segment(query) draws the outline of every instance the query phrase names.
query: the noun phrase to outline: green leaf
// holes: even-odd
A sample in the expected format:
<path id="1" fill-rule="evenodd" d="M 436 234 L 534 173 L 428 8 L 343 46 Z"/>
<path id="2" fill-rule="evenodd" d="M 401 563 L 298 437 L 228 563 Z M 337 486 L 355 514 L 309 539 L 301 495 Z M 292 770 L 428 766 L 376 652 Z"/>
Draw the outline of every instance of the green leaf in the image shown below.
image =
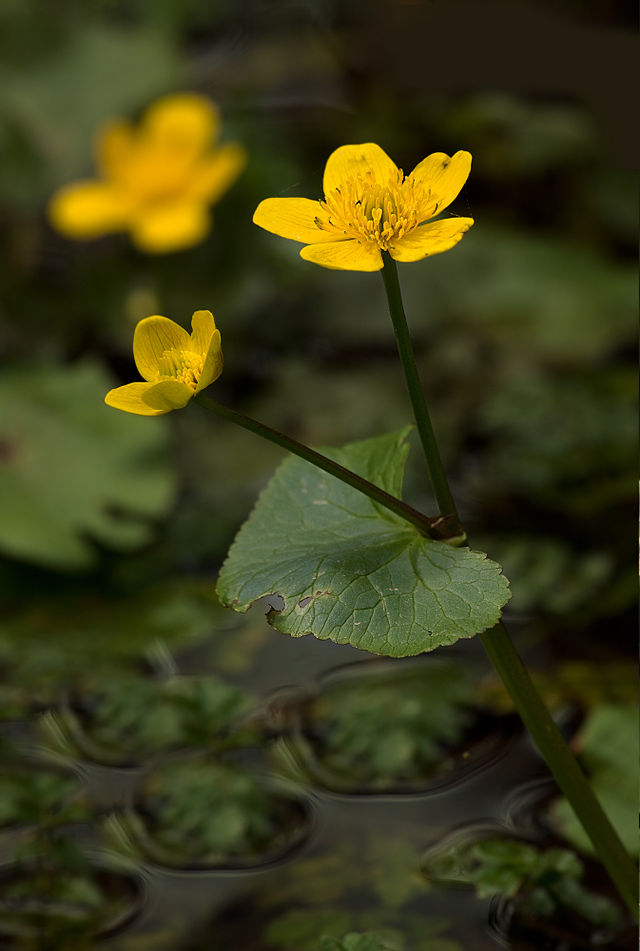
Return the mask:
<path id="1" fill-rule="evenodd" d="M 259 499 L 253 513 L 237 535 L 219 577 L 217 592 L 222 603 L 244 612 L 259 598 L 277 595 L 285 602 L 270 609 L 268 620 L 278 630 L 296 637 L 307 634 L 393 657 L 416 655 L 479 633 L 494 625 L 510 595 L 502 569 L 483 554 L 424 538 L 415 527 L 377 505 L 367 497 L 302 460 L 290 457 L 282 464 Z M 404 468 L 409 449 L 406 439 L 409 427 L 398 432 L 322 452 L 396 496 L 400 497 Z"/>
<path id="2" fill-rule="evenodd" d="M 615 923 L 619 918 L 619 911 L 609 899 L 587 889 L 580 881 L 584 874 L 584 868 L 578 856 L 572 851 L 556 848 L 541 851 L 529 843 L 510 838 L 491 838 L 474 842 L 472 838 L 466 838 L 448 847 L 442 843 L 423 861 L 423 869 L 429 880 L 443 884 L 468 883 L 475 886 L 477 896 L 482 899 L 497 895 L 512 899 L 522 912 L 540 917 L 564 914 L 564 910 L 569 908 L 592 923 L 607 926 Z"/>
<path id="3" fill-rule="evenodd" d="M 104 396 L 112 382 L 100 365 L 88 361 L 65 367 L 7 371 L 0 383 L 0 404 L 4 409 L 0 430 L 0 549 L 12 556 L 56 568 L 69 569 L 90 567 L 96 553 L 87 536 L 117 549 L 134 549 L 148 542 L 151 534 L 150 520 L 165 514 L 171 502 L 176 482 L 165 457 L 167 431 L 164 425 L 145 427 L 143 419 L 116 412 L 104 405 Z"/>

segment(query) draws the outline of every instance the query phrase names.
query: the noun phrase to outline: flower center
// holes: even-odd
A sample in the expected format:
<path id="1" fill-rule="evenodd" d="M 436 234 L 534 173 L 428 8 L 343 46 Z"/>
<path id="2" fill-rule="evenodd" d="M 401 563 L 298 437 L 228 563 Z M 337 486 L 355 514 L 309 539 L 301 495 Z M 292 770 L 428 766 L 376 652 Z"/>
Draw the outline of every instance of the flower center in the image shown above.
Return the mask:
<path id="1" fill-rule="evenodd" d="M 175 349 L 164 350 L 159 362 L 159 372 L 160 380 L 175 380 L 185 383 L 195 390 L 203 370 L 204 358 L 201 354 L 190 351 Z"/>
<path id="2" fill-rule="evenodd" d="M 399 169 L 397 177 L 392 177 L 384 187 L 375 181 L 373 173 L 368 173 L 366 177 L 351 178 L 338 188 L 334 189 L 320 204 L 326 215 L 326 220 L 317 218 L 315 222 L 320 229 L 335 231 L 342 235 L 360 241 L 372 242 L 385 251 L 393 241 L 411 232 L 428 217 L 428 191 L 422 183 L 410 179 L 404 179 L 403 172 Z"/>
<path id="3" fill-rule="evenodd" d="M 193 156 L 186 150 L 162 148 L 154 143 L 139 142 L 120 176 L 127 191 L 134 200 L 141 204 L 160 202 L 181 196 L 188 184 L 189 173 L 194 163 Z"/>

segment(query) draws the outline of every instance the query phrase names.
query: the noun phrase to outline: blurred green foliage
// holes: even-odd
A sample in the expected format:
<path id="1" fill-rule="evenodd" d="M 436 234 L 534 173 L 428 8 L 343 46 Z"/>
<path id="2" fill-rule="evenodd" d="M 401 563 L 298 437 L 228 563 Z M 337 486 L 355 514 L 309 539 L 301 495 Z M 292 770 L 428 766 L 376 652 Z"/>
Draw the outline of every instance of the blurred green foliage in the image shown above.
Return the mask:
<path id="1" fill-rule="evenodd" d="M 383 941 L 399 951 L 460 951 L 460 943 L 446 935 L 451 925 L 445 918 L 422 914 L 412 901 L 424 894 L 424 883 L 417 874 L 419 855 L 412 845 L 395 836 L 373 836 L 364 841 L 356 833 L 353 838 L 346 836 L 334 845 L 331 852 L 303 858 L 290 868 L 282 868 L 256 899 L 265 919 L 264 933 L 269 947 L 283 951 L 318 951 L 318 935 L 336 936 L 352 932 L 375 932 Z"/>
<path id="2" fill-rule="evenodd" d="M 392 946 L 383 942 L 379 937 L 372 933 L 352 933 L 345 935 L 342 939 L 338 939 L 328 936 L 323 936 L 318 943 L 318 951 L 402 951 L 401 947 L 397 945 Z"/>
<path id="3" fill-rule="evenodd" d="M 40 824 L 49 827 L 63 823 L 84 820 L 90 815 L 88 805 L 78 793 L 78 784 L 76 778 L 65 773 L 23 763 L 17 762 L 5 765 L 5 771 L 0 778 L 0 827 L 16 823 L 21 825 Z"/>
<path id="4" fill-rule="evenodd" d="M 109 376 L 96 363 L 85 361 L 66 368 L 36 367 L 7 371 L 0 383 L 0 401 L 7 412 L 0 426 L 1 465 L 0 470 L 0 549 L 14 556 L 56 568 L 81 570 L 95 563 L 97 557 L 89 538 L 116 549 L 140 548 L 150 537 L 152 519 L 165 515 L 175 493 L 175 476 L 166 464 L 167 434 L 164 427 L 145 427 L 135 418 L 111 412 L 104 404 L 105 388 L 109 387 Z"/>
<path id="5" fill-rule="evenodd" d="M 390 923 L 383 914 L 372 912 L 353 913 L 346 909 L 320 910 L 306 908 L 293 910 L 283 914 L 268 926 L 266 934 L 269 947 L 282 951 L 461 951 L 461 944 L 440 934 L 446 929 L 445 923 L 432 919 L 418 918 L 406 913 L 404 920 Z M 374 930 L 344 933 L 348 927 L 361 927 Z M 345 934 L 342 938 L 332 937 L 337 934 Z"/>
<path id="6" fill-rule="evenodd" d="M 572 912 L 591 924 L 603 927 L 613 927 L 620 919 L 620 911 L 608 898 L 596 894 L 581 883 L 584 873 L 583 864 L 575 853 L 566 849 L 552 848 L 541 850 L 525 842 L 506 838 L 486 838 L 476 841 L 468 841 L 427 857 L 423 869 L 431 881 L 464 883 L 473 884 L 480 899 L 498 895 L 514 900 L 519 914 L 531 915 L 536 918 Z"/>
<path id="7" fill-rule="evenodd" d="M 299 809 L 293 801 L 268 788 L 252 771 L 235 764 L 203 758 L 187 760 L 183 757 L 155 767 L 145 779 L 138 796 L 135 810 L 121 817 L 115 815 L 110 823 L 112 840 L 126 842 L 131 853 L 169 867 L 203 867 L 239 863 L 258 864 L 263 856 L 287 847 L 298 835 L 301 818 Z"/>
<path id="8" fill-rule="evenodd" d="M 96 592 L 89 589 L 80 598 L 75 590 L 65 596 L 35 599 L 31 606 L 3 620 L 1 627 L 0 651 L 7 676 L 7 707 L 10 713 L 12 704 L 20 707 L 19 694 L 8 690 L 13 683 L 25 693 L 24 710 L 52 703 L 61 693 L 66 694 L 73 681 L 90 671 L 114 674 L 118 670 L 130 671 L 132 666 L 145 660 L 154 664 L 157 650 L 161 653 L 185 643 L 197 643 L 217 630 L 224 631 L 227 614 L 215 602 L 209 585 L 176 580 L 169 584 L 135 585 L 129 596 L 116 595 L 113 591 Z"/>
<path id="9" fill-rule="evenodd" d="M 96 682 L 90 679 L 75 688 L 67 708 L 45 721 L 50 736 L 58 741 L 67 753 L 89 756 L 94 761 L 116 764 L 142 760 L 160 751 L 188 747 L 208 746 L 218 750 L 255 741 L 258 735 L 238 723 L 240 717 L 248 712 L 252 699 L 236 687 L 213 676 L 196 678 L 176 677 L 160 681 L 122 673 Z"/>
<path id="10" fill-rule="evenodd" d="M 357 788 L 361 783 L 376 790 L 404 783 L 418 783 L 443 770 L 472 720 L 470 701 L 470 675 L 463 665 L 436 663 L 402 671 L 388 670 L 385 674 L 361 671 L 359 676 L 347 675 L 326 685 L 304 714 L 304 734 L 310 744 L 313 756 L 331 781 Z"/>
<path id="11" fill-rule="evenodd" d="M 37 951 L 45 945 L 52 951 L 88 951 L 95 946 L 96 939 L 129 919 L 135 911 L 139 896 L 135 882 L 106 865 L 91 861 L 71 838 L 58 834 L 46 838 L 38 834 L 20 850 L 11 866 L 4 868 L 0 883 L 0 940 L 24 951 Z"/>

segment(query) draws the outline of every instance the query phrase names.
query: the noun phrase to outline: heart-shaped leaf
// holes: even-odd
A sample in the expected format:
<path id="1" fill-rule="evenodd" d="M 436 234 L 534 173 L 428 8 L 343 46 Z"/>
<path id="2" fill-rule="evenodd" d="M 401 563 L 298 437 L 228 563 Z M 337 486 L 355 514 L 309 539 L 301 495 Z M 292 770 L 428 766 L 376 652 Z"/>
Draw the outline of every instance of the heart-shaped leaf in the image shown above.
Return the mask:
<path id="1" fill-rule="evenodd" d="M 245 612 L 256 599 L 276 595 L 281 599 L 267 615 L 275 629 L 296 637 L 308 634 L 392 657 L 416 655 L 479 633 L 495 625 L 511 592 L 499 566 L 482 553 L 458 548 L 422 536 L 416 528 L 343 483 L 301 459 L 290 457 L 280 466 L 235 539 L 219 577 L 217 592 L 223 604 Z M 408 451 L 408 429 L 322 452 L 399 498 L 403 476 Z"/>

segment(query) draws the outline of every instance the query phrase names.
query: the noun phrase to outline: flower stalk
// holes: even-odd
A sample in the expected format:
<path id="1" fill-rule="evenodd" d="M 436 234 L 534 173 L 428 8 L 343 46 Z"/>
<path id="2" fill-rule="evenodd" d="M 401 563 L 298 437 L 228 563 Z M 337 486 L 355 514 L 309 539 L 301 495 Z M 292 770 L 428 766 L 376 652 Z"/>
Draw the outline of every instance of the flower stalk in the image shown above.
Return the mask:
<path id="1" fill-rule="evenodd" d="M 195 397 L 197 402 L 220 417 L 254 433 L 312 464 L 364 494 L 373 501 L 402 518 L 419 529 L 421 533 L 435 539 L 458 545 L 464 544 L 466 536 L 460 532 L 457 520 L 444 516 L 433 518 L 427 516 L 326 456 L 295 440 L 281 432 L 234 410 L 206 396 L 201 394 Z"/>
<path id="2" fill-rule="evenodd" d="M 418 374 L 413 346 L 403 306 L 396 263 L 386 251 L 383 255 L 384 265 L 381 272 L 387 295 L 398 351 L 404 372 L 418 432 L 421 442 L 430 480 L 441 514 L 449 514 L 458 518 L 455 503 L 451 493 Z"/>
<path id="3" fill-rule="evenodd" d="M 582 824 L 607 872 L 634 917 L 638 916 L 636 867 L 602 808 L 588 781 L 564 740 L 514 646 L 502 621 L 481 635 L 484 648 L 554 778 Z M 382 274 L 398 348 L 434 494 L 441 514 L 456 514 L 455 504 L 450 490 L 417 371 L 415 356 L 405 315 L 395 261 L 385 252 Z"/>

